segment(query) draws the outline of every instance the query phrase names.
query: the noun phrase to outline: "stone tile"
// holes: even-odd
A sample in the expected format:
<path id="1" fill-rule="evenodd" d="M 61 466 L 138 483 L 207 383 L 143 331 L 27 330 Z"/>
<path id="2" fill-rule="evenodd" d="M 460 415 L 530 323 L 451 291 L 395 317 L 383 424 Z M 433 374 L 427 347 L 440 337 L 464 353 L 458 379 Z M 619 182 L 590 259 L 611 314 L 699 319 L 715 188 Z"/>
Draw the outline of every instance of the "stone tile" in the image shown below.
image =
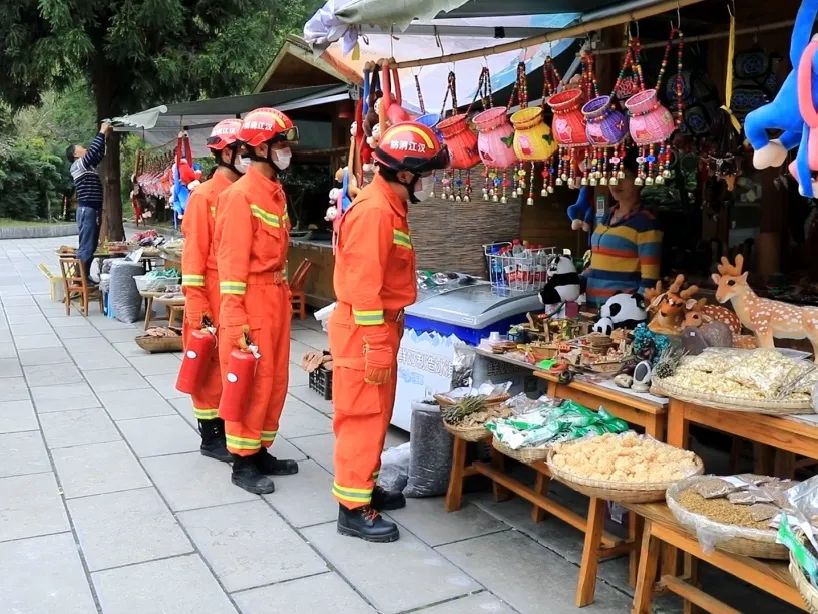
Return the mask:
<path id="1" fill-rule="evenodd" d="M 54 329 L 57 335 L 61 340 L 87 339 L 102 338 L 101 333 L 92 326 L 88 325 L 84 326 L 77 326 L 58 328 Z"/>
<path id="2" fill-rule="evenodd" d="M 29 334 L 25 335 L 15 335 L 15 343 L 18 349 L 18 350 L 29 349 L 54 348 L 62 347 L 61 341 L 53 334 Z"/>
<path id="3" fill-rule="evenodd" d="M 303 534 L 320 553 L 370 602 L 380 611 L 389 614 L 417 608 L 476 591 L 481 587 L 439 554 L 412 535 L 404 531 L 398 541 L 388 544 L 376 544 L 338 535 L 335 522 L 304 529 Z M 495 564 L 503 558 L 488 557 L 487 564 Z"/>
<path id="4" fill-rule="evenodd" d="M 123 330 L 132 331 L 136 329 L 137 324 L 142 324 L 142 322 L 132 323 L 128 323 L 122 322 L 116 319 L 109 318 L 105 316 L 96 316 L 91 318 L 91 320 L 94 326 L 101 331 L 121 331 Z"/>
<path id="5" fill-rule="evenodd" d="M 67 503 L 88 568 L 93 571 L 193 552 L 193 547 L 154 488 L 146 488 L 69 500 Z"/>
<path id="6" fill-rule="evenodd" d="M 133 356 L 144 357 L 153 356 L 141 348 L 132 341 L 126 342 L 119 342 L 111 344 L 114 348 L 124 356 L 129 357 Z"/>
<path id="7" fill-rule="evenodd" d="M 194 418 L 191 399 L 188 396 L 174 399 L 170 399 L 165 402 L 173 406 L 178 414 L 189 424 L 195 429 L 198 430 L 197 420 Z"/>
<path id="8" fill-rule="evenodd" d="M 198 450 L 201 442 L 199 435 L 179 416 L 174 411 L 173 415 L 122 420 L 117 423 L 124 436 L 139 457 L 155 456 L 163 454 L 173 454 Z"/>
<path id="9" fill-rule="evenodd" d="M 31 392 L 37 412 L 41 414 L 51 412 L 99 407 L 100 404 L 90 387 L 83 383 L 55 386 L 47 386 L 34 388 Z"/>
<path id="10" fill-rule="evenodd" d="M 128 327 L 128 328 L 109 330 L 102 330 L 102 335 L 110 342 L 125 342 L 129 341 L 133 342 L 134 338 L 139 335 L 142 331 L 133 327 Z"/>
<path id="11" fill-rule="evenodd" d="M 85 353 L 110 350 L 111 344 L 104 338 L 100 336 L 90 338 L 85 338 L 65 339 L 64 344 L 70 354 Z"/>
<path id="12" fill-rule="evenodd" d="M 9 377 L 3 379 L 0 386 L 0 402 L 5 401 L 15 401 L 28 400 L 30 397 L 27 383 L 23 377 Z"/>
<path id="13" fill-rule="evenodd" d="M 327 569 L 326 564 L 302 539 L 299 535 L 261 500 L 179 513 L 178 518 L 202 555 L 213 569 L 228 592 L 245 589 L 319 573 Z"/>
<path id="14" fill-rule="evenodd" d="M 334 473 L 333 449 L 335 440 L 334 435 L 331 433 L 329 434 L 301 437 L 294 440 L 291 443 L 304 453 L 307 457 L 312 459 L 330 473 Z"/>
<path id="15" fill-rule="evenodd" d="M 308 405 L 327 415 L 332 415 L 333 411 L 332 401 L 323 399 L 321 395 L 312 390 L 307 386 L 290 386 L 288 390 L 289 394 L 302 401 Z"/>
<path id="16" fill-rule="evenodd" d="M 332 433 L 332 421 L 328 418 L 302 401 L 288 394 L 280 421 L 279 432 L 291 439 L 305 436 Z"/>
<path id="17" fill-rule="evenodd" d="M 121 439 L 113 423 L 102 408 L 91 408 L 89 409 L 71 410 L 41 414 L 40 418 L 43 432 L 50 449 L 55 448 L 116 441 Z"/>
<path id="18" fill-rule="evenodd" d="M 131 368 L 117 368 L 113 369 L 88 371 L 85 376 L 92 388 L 97 392 L 124 390 L 130 390 L 149 387 L 148 382 Z"/>
<path id="19" fill-rule="evenodd" d="M 317 331 L 310 329 L 293 329 L 291 332 L 291 337 L 292 339 L 312 348 L 321 351 L 329 349 L 328 341 L 328 337 L 326 333 Z"/>
<path id="20" fill-rule="evenodd" d="M 332 476 L 312 460 L 305 460 L 299 463 L 299 473 L 292 477 L 284 477 L 276 479 L 276 491 L 272 494 L 263 496 L 292 526 L 303 527 L 336 520 L 338 515 L 338 504 L 331 494 Z"/>
<path id="21" fill-rule="evenodd" d="M 174 374 L 174 379 L 180 368 L 180 361 L 174 356 L 170 354 L 157 354 L 159 355 L 139 356 L 128 357 L 128 360 L 138 372 L 145 376 L 152 376 L 166 374 Z"/>
<path id="22" fill-rule="evenodd" d="M 4 543 L 0 544 L 0 577 L 4 578 L 0 585 L 0 601 L 7 613 L 43 614 L 89 614 L 97 611 L 73 537 L 69 532 Z"/>
<path id="23" fill-rule="evenodd" d="M 147 487 L 151 485 L 146 475 L 124 441 L 93 444 L 53 450 L 52 456 L 66 498 L 81 497 Z"/>
<path id="24" fill-rule="evenodd" d="M 115 368 L 129 368 L 129 363 L 120 354 L 110 348 L 103 351 L 77 352 L 72 354 L 73 358 L 77 365 L 84 373 L 89 371 L 98 370 L 107 370 Z"/>
<path id="25" fill-rule="evenodd" d="M 275 585 L 246 591 L 233 595 L 235 600 L 243 614 L 314 614 L 322 612 L 331 612 L 335 614 L 375 614 L 375 610 L 368 605 L 355 591 L 334 572 L 294 580 Z"/>
<path id="26" fill-rule="evenodd" d="M 15 358 L 0 358 L 0 378 L 18 377 L 22 377 L 23 373 L 19 361 Z"/>
<path id="27" fill-rule="evenodd" d="M 63 314 L 52 316 L 47 314 L 47 321 L 55 330 L 71 328 L 94 328 L 83 316 L 66 316 Z"/>
<path id="28" fill-rule="evenodd" d="M 115 420 L 124 420 L 157 416 L 171 415 L 175 414 L 174 408 L 153 389 L 137 389 L 135 390 L 109 391 L 99 393 L 99 398 L 111 417 Z"/>
<path id="29" fill-rule="evenodd" d="M 202 456 L 198 451 L 192 453 L 146 458 L 142 462 L 151 479 L 162 494 L 173 511 L 180 511 L 247 501 L 256 500 L 258 495 L 251 494 L 232 484 L 230 465 Z"/>
<path id="30" fill-rule="evenodd" d="M 290 362 L 297 365 L 301 364 L 302 357 L 309 352 L 315 352 L 316 349 L 298 341 L 292 340 L 290 342 Z"/>
<path id="31" fill-rule="evenodd" d="M 487 592 L 482 592 L 477 594 L 457 599 L 428 608 L 418 610 L 416 614 L 516 614 L 513 610 L 492 594 Z M 549 607 L 547 612 L 556 612 Z M 541 611 L 546 611 L 545 607 Z"/>
<path id="32" fill-rule="evenodd" d="M 21 401 L 6 401 L 0 402 L 0 433 L 6 433 L 24 431 L 38 430 L 39 428 L 34 411 L 33 406 L 30 400 L 23 400 Z"/>
<path id="33" fill-rule="evenodd" d="M 145 378 L 153 388 L 157 390 L 165 399 L 170 399 L 186 397 L 186 394 L 176 390 L 175 386 L 178 370 L 178 366 L 176 372 L 165 374 L 149 376 Z"/>
<path id="34" fill-rule="evenodd" d="M 39 431 L 33 431 L 0 434 L 0 448 L 4 455 L 4 461 L 0 465 L 0 477 L 50 472 L 51 466 L 46 449 Z"/>
<path id="35" fill-rule="evenodd" d="M 0 358 L 17 358 L 17 350 L 14 344 L 9 340 L 0 340 Z"/>
<path id="36" fill-rule="evenodd" d="M 74 365 L 68 364 L 56 364 L 52 365 L 28 366 L 24 368 L 26 379 L 31 387 L 49 386 L 78 383 L 82 382 L 82 376 L 79 371 Z"/>
<path id="37" fill-rule="evenodd" d="M 17 297 L 5 297 L 2 299 L 2 303 L 5 308 L 12 307 L 21 306 L 32 307 L 36 307 L 37 303 L 31 296 L 19 296 Z"/>
<path id="38" fill-rule="evenodd" d="M 185 614 L 197 614 L 204 612 L 211 614 L 235 614 L 236 610 L 201 559 L 194 554 L 92 573 L 92 578 L 102 610 L 106 614 L 162 613 Z"/>
<path id="39" fill-rule="evenodd" d="M 543 604 L 547 603 L 550 611 L 559 612 L 574 611 L 574 591 L 577 575 L 577 567 L 518 532 L 504 532 L 442 546 L 438 551 L 504 601 L 523 614 L 540 614 L 543 610 Z M 622 613 L 630 611 L 631 599 L 604 583 L 597 583 L 594 606 L 594 612 Z"/>
<path id="40" fill-rule="evenodd" d="M 53 472 L 2 478 L 0 484 L 0 542 L 10 540 L 68 531 L 70 528 L 57 484 Z"/>
<path id="41" fill-rule="evenodd" d="M 508 525 L 497 520 L 477 507 L 467 503 L 458 512 L 440 514 L 443 509 L 443 499 L 439 497 L 419 499 L 407 499 L 407 505 L 404 509 L 387 512 L 389 516 L 429 545 L 436 546 L 510 529 Z"/>
<path id="42" fill-rule="evenodd" d="M 309 375 L 298 365 L 290 363 L 289 366 L 289 386 L 308 386 L 309 382 Z"/>
<path id="43" fill-rule="evenodd" d="M 19 355 L 20 361 L 23 366 L 33 366 L 57 364 L 72 362 L 65 348 L 46 348 L 44 349 L 38 349 L 20 350 Z"/>
<path id="44" fill-rule="evenodd" d="M 271 447 L 270 450 L 272 454 L 279 458 L 286 459 L 290 459 L 300 461 L 308 459 L 306 455 L 283 436 L 278 436 Z"/>

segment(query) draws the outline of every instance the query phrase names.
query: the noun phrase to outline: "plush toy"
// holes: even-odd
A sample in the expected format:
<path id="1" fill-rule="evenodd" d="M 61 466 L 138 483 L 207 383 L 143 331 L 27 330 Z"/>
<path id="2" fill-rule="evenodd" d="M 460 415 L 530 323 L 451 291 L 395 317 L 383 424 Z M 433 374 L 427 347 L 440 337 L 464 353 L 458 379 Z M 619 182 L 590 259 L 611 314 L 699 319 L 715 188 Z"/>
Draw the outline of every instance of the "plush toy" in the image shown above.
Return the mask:
<path id="1" fill-rule="evenodd" d="M 600 319 L 594 324 L 593 331 L 608 335 L 615 328 L 625 328 L 632 329 L 647 319 L 647 312 L 645 308 L 645 299 L 639 293 L 620 293 L 609 298 L 600 309 Z"/>
<path id="2" fill-rule="evenodd" d="M 571 221 L 571 226 L 573 230 L 577 230 L 581 229 L 586 232 L 590 231 L 594 213 L 593 203 L 591 201 L 592 189 L 587 186 L 580 187 L 578 198 L 575 203 L 568 207 L 567 212 L 568 217 Z"/>
<path id="3" fill-rule="evenodd" d="M 650 330 L 656 333 L 670 335 L 679 335 L 682 327 L 689 301 L 692 305 L 697 302 L 691 298 L 700 290 L 697 286 L 693 285 L 683 290 L 685 279 L 684 275 L 679 274 L 666 292 L 660 279 L 654 288 L 647 290 L 645 294 L 649 303 L 648 310 L 652 316 L 649 326 Z"/>
<path id="4" fill-rule="evenodd" d="M 807 78 L 815 71 L 815 49 L 810 47 L 811 32 L 818 13 L 818 0 L 804 0 L 799 8 L 792 34 L 790 50 L 790 58 L 793 68 L 773 101 L 748 114 L 745 121 L 745 130 L 747 137 L 755 151 L 753 163 L 757 169 L 781 166 L 785 161 L 789 150 L 800 144 L 798 156 L 790 172 L 795 171 L 802 195 L 812 197 L 814 190 L 810 175 L 809 153 L 810 131 L 805 125 L 802 115 L 804 104 L 799 105 L 799 71 L 801 73 L 802 89 L 809 87 L 809 91 L 803 91 L 801 96 L 814 113 L 814 101 L 818 100 L 818 81 Z M 769 140 L 768 130 L 782 130 L 781 135 L 775 139 Z M 801 72 L 801 62 L 805 63 Z"/>
<path id="5" fill-rule="evenodd" d="M 539 294 L 540 300 L 544 305 L 555 305 L 568 302 L 575 302 L 580 294 L 580 280 L 571 258 L 563 255 L 558 255 L 551 260 L 548 266 L 548 282 L 541 290 Z"/>

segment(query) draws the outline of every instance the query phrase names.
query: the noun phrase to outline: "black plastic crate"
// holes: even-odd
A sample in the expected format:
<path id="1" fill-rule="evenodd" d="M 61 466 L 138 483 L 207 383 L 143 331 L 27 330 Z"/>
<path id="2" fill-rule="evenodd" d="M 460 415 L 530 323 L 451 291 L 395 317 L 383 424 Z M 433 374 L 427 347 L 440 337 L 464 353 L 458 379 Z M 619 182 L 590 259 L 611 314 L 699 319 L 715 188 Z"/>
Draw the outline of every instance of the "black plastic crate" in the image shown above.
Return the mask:
<path id="1" fill-rule="evenodd" d="M 321 395 L 324 400 L 332 400 L 332 371 L 325 369 L 322 364 L 318 369 L 309 373 L 309 388 Z"/>

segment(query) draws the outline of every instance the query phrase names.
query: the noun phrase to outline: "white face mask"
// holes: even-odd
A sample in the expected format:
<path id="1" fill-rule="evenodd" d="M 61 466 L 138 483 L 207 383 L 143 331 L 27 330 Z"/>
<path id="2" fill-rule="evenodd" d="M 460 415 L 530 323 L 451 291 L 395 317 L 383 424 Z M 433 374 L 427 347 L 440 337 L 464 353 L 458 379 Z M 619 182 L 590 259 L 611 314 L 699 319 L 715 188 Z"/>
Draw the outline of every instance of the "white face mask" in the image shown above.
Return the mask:
<path id="1" fill-rule="evenodd" d="M 248 158 L 241 156 L 237 156 L 234 165 L 235 171 L 242 175 L 246 173 L 250 165 L 250 161 Z"/>
<path id="2" fill-rule="evenodd" d="M 273 149 L 271 154 L 272 160 L 275 165 L 279 170 L 286 170 L 290 165 L 292 154 L 290 147 L 285 147 L 280 149 Z"/>
<path id="3" fill-rule="evenodd" d="M 414 195 L 415 199 L 421 202 L 429 198 L 433 188 L 434 178 L 428 177 L 418 179 L 415 188 Z"/>

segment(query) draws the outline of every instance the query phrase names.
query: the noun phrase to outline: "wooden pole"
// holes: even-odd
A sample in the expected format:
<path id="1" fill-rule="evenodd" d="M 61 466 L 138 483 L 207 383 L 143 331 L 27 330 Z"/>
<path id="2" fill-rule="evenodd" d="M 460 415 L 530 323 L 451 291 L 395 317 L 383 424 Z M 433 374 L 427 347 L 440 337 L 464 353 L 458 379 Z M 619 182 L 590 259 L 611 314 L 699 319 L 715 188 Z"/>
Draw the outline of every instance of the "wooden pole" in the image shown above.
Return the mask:
<path id="1" fill-rule="evenodd" d="M 398 69 L 453 62 L 517 50 L 561 39 L 577 37 L 595 31 L 629 22 L 648 18 L 665 12 L 672 11 L 696 4 L 703 0 L 666 0 L 653 5 L 590 21 L 573 26 L 527 38 L 494 46 L 488 48 L 401 62 L 394 65 Z"/>

